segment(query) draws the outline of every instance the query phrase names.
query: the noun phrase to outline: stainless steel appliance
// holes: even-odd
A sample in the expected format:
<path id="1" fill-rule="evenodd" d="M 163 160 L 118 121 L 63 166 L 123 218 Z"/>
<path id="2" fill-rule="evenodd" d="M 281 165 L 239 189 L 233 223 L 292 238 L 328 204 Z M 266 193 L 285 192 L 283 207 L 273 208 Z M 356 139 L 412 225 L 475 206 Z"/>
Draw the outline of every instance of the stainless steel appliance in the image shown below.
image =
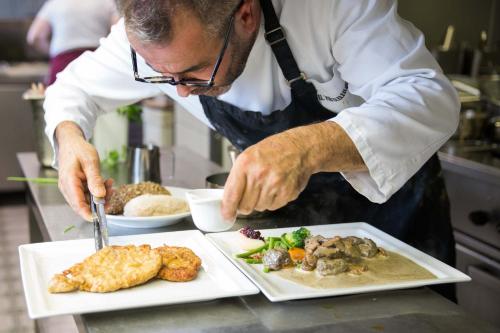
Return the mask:
<path id="1" fill-rule="evenodd" d="M 0 155 L 2 158 L 0 169 L 0 192 L 22 191 L 25 185 L 17 182 L 10 182 L 5 179 L 9 176 L 22 176 L 16 158 L 16 153 L 24 151 L 34 151 L 36 147 L 35 127 L 30 106 L 30 104 L 22 98 L 23 93 L 29 88 L 32 82 L 40 82 L 43 78 L 44 73 L 47 71 L 47 64 L 39 63 L 21 63 L 9 65 L 5 64 L 0 65 Z"/>
<path id="2" fill-rule="evenodd" d="M 457 298 L 460 305 L 472 313 L 500 327 L 500 318 L 499 314 L 500 304 L 500 159 L 494 157 L 487 151 L 481 151 L 461 153 L 460 149 L 456 149 L 452 154 L 440 154 L 444 171 L 445 179 L 451 205 L 451 214 L 456 242 L 457 268 L 473 278 L 469 283 L 457 284 Z"/>

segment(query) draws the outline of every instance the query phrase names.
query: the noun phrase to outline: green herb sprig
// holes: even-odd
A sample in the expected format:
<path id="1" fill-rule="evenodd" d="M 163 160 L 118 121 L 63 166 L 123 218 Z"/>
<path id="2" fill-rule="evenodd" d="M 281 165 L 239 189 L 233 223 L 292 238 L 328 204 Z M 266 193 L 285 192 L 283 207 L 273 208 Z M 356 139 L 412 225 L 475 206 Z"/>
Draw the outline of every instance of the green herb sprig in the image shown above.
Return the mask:
<path id="1" fill-rule="evenodd" d="M 138 105 L 135 104 L 126 106 L 117 109 L 118 114 L 125 116 L 131 122 L 141 122 L 142 118 L 142 108 Z"/>
<path id="2" fill-rule="evenodd" d="M 8 181 L 29 182 L 41 184 L 57 184 L 58 182 L 58 178 L 53 178 L 49 177 L 43 178 L 44 177 L 39 178 L 35 178 L 17 177 L 7 177 L 7 181 Z"/>
<path id="3" fill-rule="evenodd" d="M 66 227 L 63 232 L 65 234 L 75 228 L 77 227 L 75 225 L 71 225 L 67 227 Z"/>

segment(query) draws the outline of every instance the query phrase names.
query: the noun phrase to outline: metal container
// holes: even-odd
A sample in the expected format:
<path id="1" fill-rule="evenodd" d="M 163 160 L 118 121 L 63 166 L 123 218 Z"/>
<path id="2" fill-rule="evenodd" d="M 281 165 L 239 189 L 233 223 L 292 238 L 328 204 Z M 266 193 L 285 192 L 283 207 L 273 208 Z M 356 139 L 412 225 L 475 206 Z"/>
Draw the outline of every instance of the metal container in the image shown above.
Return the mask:
<path id="1" fill-rule="evenodd" d="M 207 188 L 218 189 L 223 189 L 229 174 L 228 172 L 223 172 L 225 173 L 220 173 L 211 175 L 207 177 L 206 178 L 206 186 Z"/>
<path id="2" fill-rule="evenodd" d="M 220 173 L 211 175 L 206 178 L 206 188 L 214 188 L 219 189 L 223 189 L 229 175 L 228 171 L 223 173 Z M 250 219 L 261 218 L 265 217 L 269 215 L 269 211 L 260 212 L 258 211 L 254 211 L 248 215 L 238 214 L 238 218 L 244 218 Z M 233 165 L 236 159 L 240 152 L 233 146 L 228 146 L 227 150 Z"/>
<path id="3" fill-rule="evenodd" d="M 487 129 L 487 134 L 489 139 L 494 143 L 499 143 L 500 145 L 500 116 L 496 116 L 491 118 L 488 122 Z"/>
<path id="4" fill-rule="evenodd" d="M 492 144 L 491 152 L 494 156 L 499 157 L 500 157 L 500 116 L 495 116 L 491 118 L 490 119 L 486 127 L 486 134 L 488 139 L 489 139 Z"/>
<path id="5" fill-rule="evenodd" d="M 223 173 L 220 173 L 211 175 L 207 177 L 206 178 L 206 187 L 209 188 L 217 188 L 221 189 L 225 187 L 224 186 L 229 175 L 228 171 Z M 240 152 L 234 147 L 234 146 L 230 145 L 227 148 L 227 152 L 230 158 L 231 163 L 233 166 L 236 160 L 236 159 Z"/>
<path id="6" fill-rule="evenodd" d="M 134 184 L 147 181 L 151 181 L 156 183 L 161 184 L 160 163 L 160 154 L 159 147 L 154 145 L 142 145 L 144 146 L 133 147 L 129 147 L 127 153 L 128 182 Z"/>
<path id="7" fill-rule="evenodd" d="M 481 100 L 481 93 L 477 86 L 477 82 L 469 78 L 465 78 L 461 76 L 454 76 L 452 82 L 458 92 L 461 106 L 460 111 L 460 119 L 458 127 L 455 133 L 453 134 L 452 139 L 459 140 L 462 142 L 472 140 L 472 141 L 481 139 L 482 131 L 486 117 L 486 115 Z"/>
<path id="8" fill-rule="evenodd" d="M 224 173 L 220 173 L 211 175 L 207 177 L 206 178 L 206 187 L 209 188 L 219 189 L 223 189 L 229 173 L 225 172 Z M 269 211 L 260 212 L 258 211 L 254 211 L 248 215 L 238 214 L 237 218 L 249 219 L 253 219 L 267 217 L 265 216 L 269 215 Z"/>
<path id="9" fill-rule="evenodd" d="M 492 143 L 492 154 L 497 157 L 500 157 L 500 75 L 489 75 L 491 76 L 481 77 L 480 81 L 486 100 L 486 108 L 491 117 L 486 124 L 485 129 L 486 138 Z"/>
<path id="10" fill-rule="evenodd" d="M 484 129 L 488 114 L 479 107 L 473 107 L 469 108 L 463 108 L 460 114 L 460 122 L 457 130 L 457 134 L 456 138 L 462 141 L 473 140 L 477 140 L 482 139 Z"/>
<path id="11" fill-rule="evenodd" d="M 493 75 L 487 75 L 479 77 L 479 85 L 483 95 L 492 105 L 500 106 L 500 75 L 497 74 Z"/>
<path id="12" fill-rule="evenodd" d="M 51 167 L 53 159 L 53 150 L 51 145 L 45 133 L 45 129 L 46 125 L 44 118 L 44 108 L 43 110 L 44 97 L 31 97 L 26 95 L 22 97 L 29 102 L 31 106 L 32 110 L 34 127 L 36 144 L 36 152 L 38 159 L 40 163 L 43 167 Z"/>

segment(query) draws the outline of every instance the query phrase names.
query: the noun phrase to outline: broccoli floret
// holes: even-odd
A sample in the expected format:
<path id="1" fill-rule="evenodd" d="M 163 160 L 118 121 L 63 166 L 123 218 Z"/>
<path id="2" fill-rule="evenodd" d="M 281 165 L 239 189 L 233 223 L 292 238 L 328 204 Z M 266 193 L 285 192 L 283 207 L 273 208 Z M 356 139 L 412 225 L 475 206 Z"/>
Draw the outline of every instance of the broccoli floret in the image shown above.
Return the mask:
<path id="1" fill-rule="evenodd" d="M 304 240 L 311 235 L 311 232 L 306 228 L 302 227 L 292 232 L 287 233 L 285 234 L 285 238 L 288 243 L 291 247 L 304 247 Z"/>

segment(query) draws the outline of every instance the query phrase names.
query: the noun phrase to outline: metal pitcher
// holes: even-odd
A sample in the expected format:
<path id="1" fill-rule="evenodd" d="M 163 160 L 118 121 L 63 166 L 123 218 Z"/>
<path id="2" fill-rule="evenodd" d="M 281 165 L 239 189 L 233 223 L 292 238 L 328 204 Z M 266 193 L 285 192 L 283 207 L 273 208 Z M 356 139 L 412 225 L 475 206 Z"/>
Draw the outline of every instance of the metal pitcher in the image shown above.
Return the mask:
<path id="1" fill-rule="evenodd" d="M 151 181 L 156 183 L 161 184 L 160 163 L 160 154 L 159 147 L 154 145 L 145 145 L 141 146 L 128 148 L 127 156 L 128 178 L 128 182 L 134 184 L 147 181 Z"/>

